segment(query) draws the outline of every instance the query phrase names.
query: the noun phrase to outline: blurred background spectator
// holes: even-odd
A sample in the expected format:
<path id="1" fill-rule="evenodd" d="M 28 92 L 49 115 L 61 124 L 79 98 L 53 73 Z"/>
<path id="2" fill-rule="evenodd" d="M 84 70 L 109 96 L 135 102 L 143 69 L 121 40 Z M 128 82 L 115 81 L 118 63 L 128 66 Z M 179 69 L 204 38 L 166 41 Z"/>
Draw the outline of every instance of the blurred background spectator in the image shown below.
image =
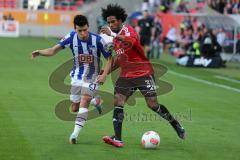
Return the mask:
<path id="1" fill-rule="evenodd" d="M 213 9 L 217 11 L 222 14 L 239 14 L 240 12 L 240 0 L 208 0 L 208 5 Z"/>
<path id="2" fill-rule="evenodd" d="M 143 13 L 143 18 L 138 21 L 138 27 L 137 32 L 139 33 L 140 37 L 141 44 L 145 49 L 146 55 L 147 53 L 147 58 L 149 59 L 153 57 L 150 46 L 152 43 L 154 39 L 155 29 L 154 22 L 154 18 L 149 15 L 149 11 L 148 10 L 144 10 Z"/>
<path id="3" fill-rule="evenodd" d="M 10 8 L 8 9 L 15 8 L 19 8 L 31 10 L 47 10 L 51 9 L 63 11 L 73 11 L 77 10 L 83 6 L 83 5 L 88 4 L 94 2 L 96 2 L 96 0 L 0 0 L 0 8 Z"/>
<path id="4" fill-rule="evenodd" d="M 156 0 L 142 0 L 136 2 L 138 6 L 138 10 L 134 9 L 135 13 L 129 13 L 129 18 L 130 22 L 139 32 L 143 46 L 145 47 L 148 58 L 159 58 L 163 50 L 172 55 L 178 56 L 186 54 L 198 54 L 205 55 L 202 45 L 203 46 L 210 42 L 209 39 L 205 40 L 207 33 L 210 34 L 209 29 L 211 32 L 211 39 L 217 49 L 214 49 L 214 52 L 233 52 L 234 48 L 233 46 L 237 45 L 235 49 L 240 52 L 240 42 L 235 43 L 240 36 L 234 31 L 233 26 L 235 25 L 233 20 L 226 16 L 216 16 L 217 12 L 213 17 L 211 12 L 208 12 L 209 7 L 223 14 L 239 14 L 240 0 Z M 24 11 L 26 18 L 21 17 L 16 13 L 3 12 L 1 16 L 4 20 L 20 20 L 20 25 L 27 23 L 31 23 L 34 27 L 29 27 L 26 25 L 21 32 L 25 35 L 35 34 L 40 28 L 34 28 L 36 24 L 46 25 L 49 30 L 45 29 L 44 34 L 56 35 L 50 25 L 58 25 L 60 32 L 65 31 L 72 20 L 72 15 L 79 11 L 80 11 L 89 16 L 90 19 L 94 18 L 93 24 L 91 29 L 97 32 L 103 26 L 107 24 L 100 15 L 94 16 L 99 12 L 96 8 L 102 9 L 98 4 L 101 1 L 95 0 L 0 0 L 0 8 L 14 9 Z M 147 10 L 148 10 L 148 19 L 142 18 L 146 15 L 141 12 Z M 93 6 L 96 6 L 94 14 L 90 12 Z M 32 12 L 25 11 L 30 9 Z M 61 25 L 65 26 L 66 28 L 61 27 Z M 55 13 L 59 14 L 56 17 Z M 41 36 L 43 33 L 39 33 Z M 214 53 L 215 55 L 220 53 Z"/>
<path id="5" fill-rule="evenodd" d="M 4 14 L 2 19 L 8 21 L 14 21 L 14 19 L 11 13 L 10 13 L 6 15 L 5 16 Z"/>

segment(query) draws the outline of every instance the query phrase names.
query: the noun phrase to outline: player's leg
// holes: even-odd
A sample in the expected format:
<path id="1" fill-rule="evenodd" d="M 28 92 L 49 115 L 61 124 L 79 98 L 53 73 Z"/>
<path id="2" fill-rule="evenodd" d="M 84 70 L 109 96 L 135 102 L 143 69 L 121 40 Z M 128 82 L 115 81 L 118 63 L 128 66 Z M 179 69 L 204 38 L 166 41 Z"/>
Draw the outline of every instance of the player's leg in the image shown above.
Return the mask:
<path id="1" fill-rule="evenodd" d="M 98 95 L 94 96 L 95 97 L 91 100 L 90 104 L 94 106 L 97 110 L 99 113 L 100 115 L 102 112 L 102 105 L 103 101 L 99 95 Z M 104 71 L 105 70 L 101 70 L 99 74 L 100 75 L 102 75 Z"/>
<path id="2" fill-rule="evenodd" d="M 152 45 L 150 44 L 152 43 L 150 37 L 145 37 L 145 49 L 147 54 L 147 58 L 150 59 L 152 58 L 152 54 L 151 49 Z"/>
<path id="3" fill-rule="evenodd" d="M 122 134 L 121 136 L 122 130 L 122 126 L 124 118 L 124 110 L 123 110 L 125 102 L 126 102 L 129 96 L 133 93 L 133 89 L 130 86 L 132 85 L 125 79 L 120 77 L 117 81 L 115 87 L 114 106 L 113 116 L 113 120 L 114 136 L 107 136 L 103 137 L 104 142 L 115 146 L 118 147 L 123 147 L 122 138 Z"/>
<path id="4" fill-rule="evenodd" d="M 149 46 L 150 42 L 150 38 L 146 36 L 141 35 L 140 38 L 140 42 L 144 49 L 146 55 L 149 60 L 150 58 L 151 51 Z"/>
<path id="5" fill-rule="evenodd" d="M 79 102 L 77 103 L 71 102 L 71 111 L 74 112 L 78 112 L 79 111 L 79 107 L 80 103 Z"/>
<path id="6" fill-rule="evenodd" d="M 75 79 L 71 79 L 71 91 L 70 100 L 72 101 L 71 108 L 72 112 L 77 112 L 79 111 L 79 107 L 81 99 L 81 91 L 83 82 Z M 91 100 L 90 104 L 93 105 L 98 111 L 100 115 L 102 112 L 102 108 L 101 103 L 102 105 L 102 100 L 100 96 L 94 96 Z M 87 85 L 89 85 L 89 83 L 85 83 L 86 86 L 84 88 L 87 92 L 88 88 Z M 103 72 L 103 70 L 101 70 L 100 74 L 104 73 Z"/>
<path id="7" fill-rule="evenodd" d="M 97 97 L 92 98 L 90 102 L 90 104 L 94 106 L 97 110 L 99 113 L 100 115 L 102 112 L 102 105 L 103 101 L 100 96 L 95 96 Z M 80 103 L 79 102 L 77 103 L 71 102 L 71 111 L 74 112 L 78 112 L 79 111 L 79 107 Z"/>
<path id="8" fill-rule="evenodd" d="M 114 106 L 113 117 L 113 121 L 114 135 L 112 136 L 107 136 L 103 137 L 103 141 L 108 144 L 112 145 L 116 147 L 123 147 L 122 137 L 121 132 L 122 134 L 122 125 L 124 118 L 124 107 L 123 107 L 127 99 L 127 97 L 126 96 L 119 93 L 116 93 L 115 95 L 114 102 Z"/>
<path id="9" fill-rule="evenodd" d="M 79 108 L 79 106 L 81 98 L 80 94 L 81 90 L 81 88 L 80 84 L 78 84 L 76 80 L 72 80 L 71 84 L 71 88 L 70 92 L 71 92 L 70 98 L 71 104 L 71 108 L 72 112 L 78 112 Z"/>
<path id="10" fill-rule="evenodd" d="M 129 80 L 125 78 L 121 78 L 120 76 L 116 82 L 114 90 L 114 103 L 113 120 L 113 124 L 115 136 L 116 141 L 117 140 L 122 141 L 121 132 L 122 134 L 122 125 L 124 118 L 124 110 L 123 110 L 125 102 L 127 101 L 128 97 L 132 95 L 133 91 L 131 89 L 131 85 Z"/>
<path id="11" fill-rule="evenodd" d="M 146 102 L 149 108 L 153 110 L 156 113 L 169 122 L 174 129 L 177 133 L 180 138 L 183 139 L 185 138 L 185 131 L 184 129 L 176 119 L 175 119 L 164 105 L 158 103 L 157 98 L 158 97 L 145 97 Z"/>
<path id="12" fill-rule="evenodd" d="M 82 82 L 81 85 L 82 86 L 75 87 L 77 86 L 72 87 L 71 92 L 72 94 L 76 94 L 70 96 L 72 99 L 72 101 L 74 97 L 75 102 L 79 101 L 80 103 L 79 111 L 78 111 L 75 122 L 74 130 L 69 139 L 69 141 L 71 144 L 75 144 L 78 136 L 82 128 L 83 128 L 88 116 L 88 109 L 90 102 L 94 96 L 96 92 L 97 86 L 96 86 L 93 88 L 89 89 L 90 83 L 86 83 Z M 72 92 L 73 91 L 78 91 L 76 92 Z M 76 89 L 77 88 L 79 89 Z"/>
<path id="13" fill-rule="evenodd" d="M 97 110 L 100 115 L 102 112 L 102 105 L 103 101 L 99 95 L 98 95 L 93 98 L 92 99 L 90 102 L 90 104 L 94 106 Z"/>
<path id="14" fill-rule="evenodd" d="M 124 95 L 119 93 L 116 93 L 114 97 L 114 104 L 115 108 L 114 106 L 113 117 L 113 123 L 115 135 L 115 139 L 121 141 L 122 141 L 121 135 L 122 131 L 122 125 L 124 118 L 124 112 L 123 108 L 125 103 L 127 99 L 128 98 Z"/>
<path id="15" fill-rule="evenodd" d="M 157 36 L 156 41 L 156 58 L 159 59 L 161 54 L 162 54 L 162 43 L 160 41 L 160 36 L 161 35 Z"/>
<path id="16" fill-rule="evenodd" d="M 72 83 L 71 89 L 71 93 L 70 98 L 72 104 L 71 106 L 72 112 L 79 112 L 79 108 L 81 97 L 80 92 L 81 94 L 81 86 L 79 86 L 75 84 Z M 75 133 L 73 133 L 70 135 L 69 142 L 71 144 L 76 144 L 77 136 L 79 136 Z M 76 133 L 77 128 L 75 127 L 74 129 Z"/>
<path id="17" fill-rule="evenodd" d="M 151 57 L 151 50 L 149 45 L 145 45 L 146 55 L 147 53 L 147 58 L 150 59 Z"/>
<path id="18" fill-rule="evenodd" d="M 83 95 L 82 94 L 81 99 L 79 110 L 76 117 L 75 123 L 74 130 L 70 137 L 69 142 L 72 144 L 76 144 L 77 138 L 82 128 L 83 128 L 88 116 L 88 109 L 90 102 L 92 98 L 92 96 L 88 95 Z"/>
<path id="19" fill-rule="evenodd" d="M 139 89 L 144 97 L 145 97 L 146 102 L 148 107 L 151 109 L 163 118 L 168 121 L 175 130 L 180 138 L 184 139 L 185 137 L 185 131 L 183 127 L 180 124 L 172 115 L 164 105 L 158 103 L 156 90 L 154 89 L 156 88 L 155 85 L 154 78 L 151 76 L 146 76 L 136 80 L 135 83 L 143 84 L 139 88 Z"/>
<path id="20" fill-rule="evenodd" d="M 157 45 L 157 40 L 155 39 L 151 41 L 151 46 L 150 44 L 151 52 L 151 58 L 154 58 L 156 53 L 157 47 L 156 43 Z"/>

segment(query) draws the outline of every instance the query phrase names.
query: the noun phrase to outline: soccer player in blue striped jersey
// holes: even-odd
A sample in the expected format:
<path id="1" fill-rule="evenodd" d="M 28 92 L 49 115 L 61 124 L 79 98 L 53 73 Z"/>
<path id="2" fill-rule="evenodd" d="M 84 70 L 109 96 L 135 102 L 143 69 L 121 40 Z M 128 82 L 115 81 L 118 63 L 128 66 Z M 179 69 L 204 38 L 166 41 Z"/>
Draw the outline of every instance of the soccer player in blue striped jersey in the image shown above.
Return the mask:
<path id="1" fill-rule="evenodd" d="M 61 50 L 67 47 L 71 49 L 73 57 L 73 68 L 70 74 L 71 78 L 71 92 L 70 99 L 72 103 L 72 112 L 78 112 L 76 118 L 74 130 L 69 139 L 70 144 L 76 144 L 77 138 L 87 119 L 88 113 L 88 108 L 91 101 L 95 95 L 99 84 L 104 84 L 107 74 L 111 70 L 112 59 L 111 52 L 105 50 L 106 43 L 100 36 L 93 33 L 89 32 L 89 24 L 87 18 L 83 15 L 76 15 L 74 19 L 74 31 L 68 34 L 56 45 L 51 48 L 41 50 L 37 50 L 32 52 L 32 58 L 39 56 L 53 56 Z M 101 54 L 108 60 L 105 66 L 102 74 L 100 74 L 100 58 Z"/>

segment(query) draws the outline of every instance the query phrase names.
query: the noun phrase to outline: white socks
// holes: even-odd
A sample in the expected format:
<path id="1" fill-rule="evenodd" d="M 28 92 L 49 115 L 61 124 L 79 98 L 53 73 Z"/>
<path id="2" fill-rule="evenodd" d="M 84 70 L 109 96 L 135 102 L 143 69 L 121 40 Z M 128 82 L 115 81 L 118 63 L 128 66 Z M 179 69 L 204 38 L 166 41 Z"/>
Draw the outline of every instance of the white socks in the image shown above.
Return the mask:
<path id="1" fill-rule="evenodd" d="M 76 118 L 75 125 L 74 129 L 73 134 L 75 137 L 78 137 L 79 134 L 81 129 L 82 129 L 87 119 L 88 115 L 88 109 L 86 108 L 81 107 L 80 106 L 79 111 Z"/>

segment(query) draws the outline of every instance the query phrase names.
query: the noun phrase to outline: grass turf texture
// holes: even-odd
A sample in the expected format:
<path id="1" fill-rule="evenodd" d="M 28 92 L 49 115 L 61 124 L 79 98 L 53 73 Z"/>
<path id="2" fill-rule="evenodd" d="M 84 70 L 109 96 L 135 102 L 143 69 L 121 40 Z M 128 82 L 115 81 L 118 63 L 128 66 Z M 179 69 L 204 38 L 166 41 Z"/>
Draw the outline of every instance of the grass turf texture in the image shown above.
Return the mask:
<path id="1" fill-rule="evenodd" d="M 8 39 L 10 38 L 0 38 L 1 47 L 0 52 L 0 131 L 0 159 L 3 160 L 35 160 L 96 159 L 103 159 L 107 160 L 118 159 L 158 159 L 171 160 L 186 159 L 184 160 L 228 159 L 237 160 L 240 156 L 239 150 L 240 116 L 240 93 L 190 80 L 170 73 L 167 73 L 161 78 L 174 86 L 174 90 L 166 95 L 160 96 L 159 101 L 167 106 L 171 112 L 181 117 L 182 123 L 187 132 L 187 140 L 181 141 L 171 127 L 163 119 L 152 121 L 144 121 L 144 119 L 129 118 L 124 122 L 123 131 L 123 139 L 125 143 L 125 147 L 121 149 L 114 148 L 101 142 L 102 136 L 113 134 L 112 123 L 112 114 L 109 113 L 99 118 L 87 122 L 81 134 L 77 145 L 72 145 L 68 144 L 68 138 L 74 126 L 74 122 L 69 122 L 63 121 L 57 118 L 54 111 L 56 103 L 69 97 L 65 95 L 56 92 L 49 87 L 48 80 L 49 76 L 56 68 L 67 60 L 71 58 L 70 50 L 64 50 L 57 55 L 50 58 L 40 57 L 34 60 L 30 60 L 30 53 L 34 50 L 49 47 L 57 42 L 57 39 L 28 38 Z M 219 79 L 214 76 L 219 75 L 229 77 L 233 79 L 240 80 L 239 63 L 227 63 L 228 67 L 223 69 L 212 69 L 186 68 L 175 65 L 173 58 L 164 54 L 160 60 L 152 60 L 166 66 L 172 71 L 216 83 L 240 89 L 240 84 Z M 140 140 L 143 133 L 149 130 L 153 130 L 159 133 L 161 137 L 160 147 L 155 150 L 145 150 L 140 145 Z M 126 106 L 125 111 L 129 116 L 135 113 L 152 113 L 146 106 L 143 98 L 139 98 L 137 102 L 136 106 Z M 102 89 L 112 92 L 112 83 L 103 85 Z"/>

